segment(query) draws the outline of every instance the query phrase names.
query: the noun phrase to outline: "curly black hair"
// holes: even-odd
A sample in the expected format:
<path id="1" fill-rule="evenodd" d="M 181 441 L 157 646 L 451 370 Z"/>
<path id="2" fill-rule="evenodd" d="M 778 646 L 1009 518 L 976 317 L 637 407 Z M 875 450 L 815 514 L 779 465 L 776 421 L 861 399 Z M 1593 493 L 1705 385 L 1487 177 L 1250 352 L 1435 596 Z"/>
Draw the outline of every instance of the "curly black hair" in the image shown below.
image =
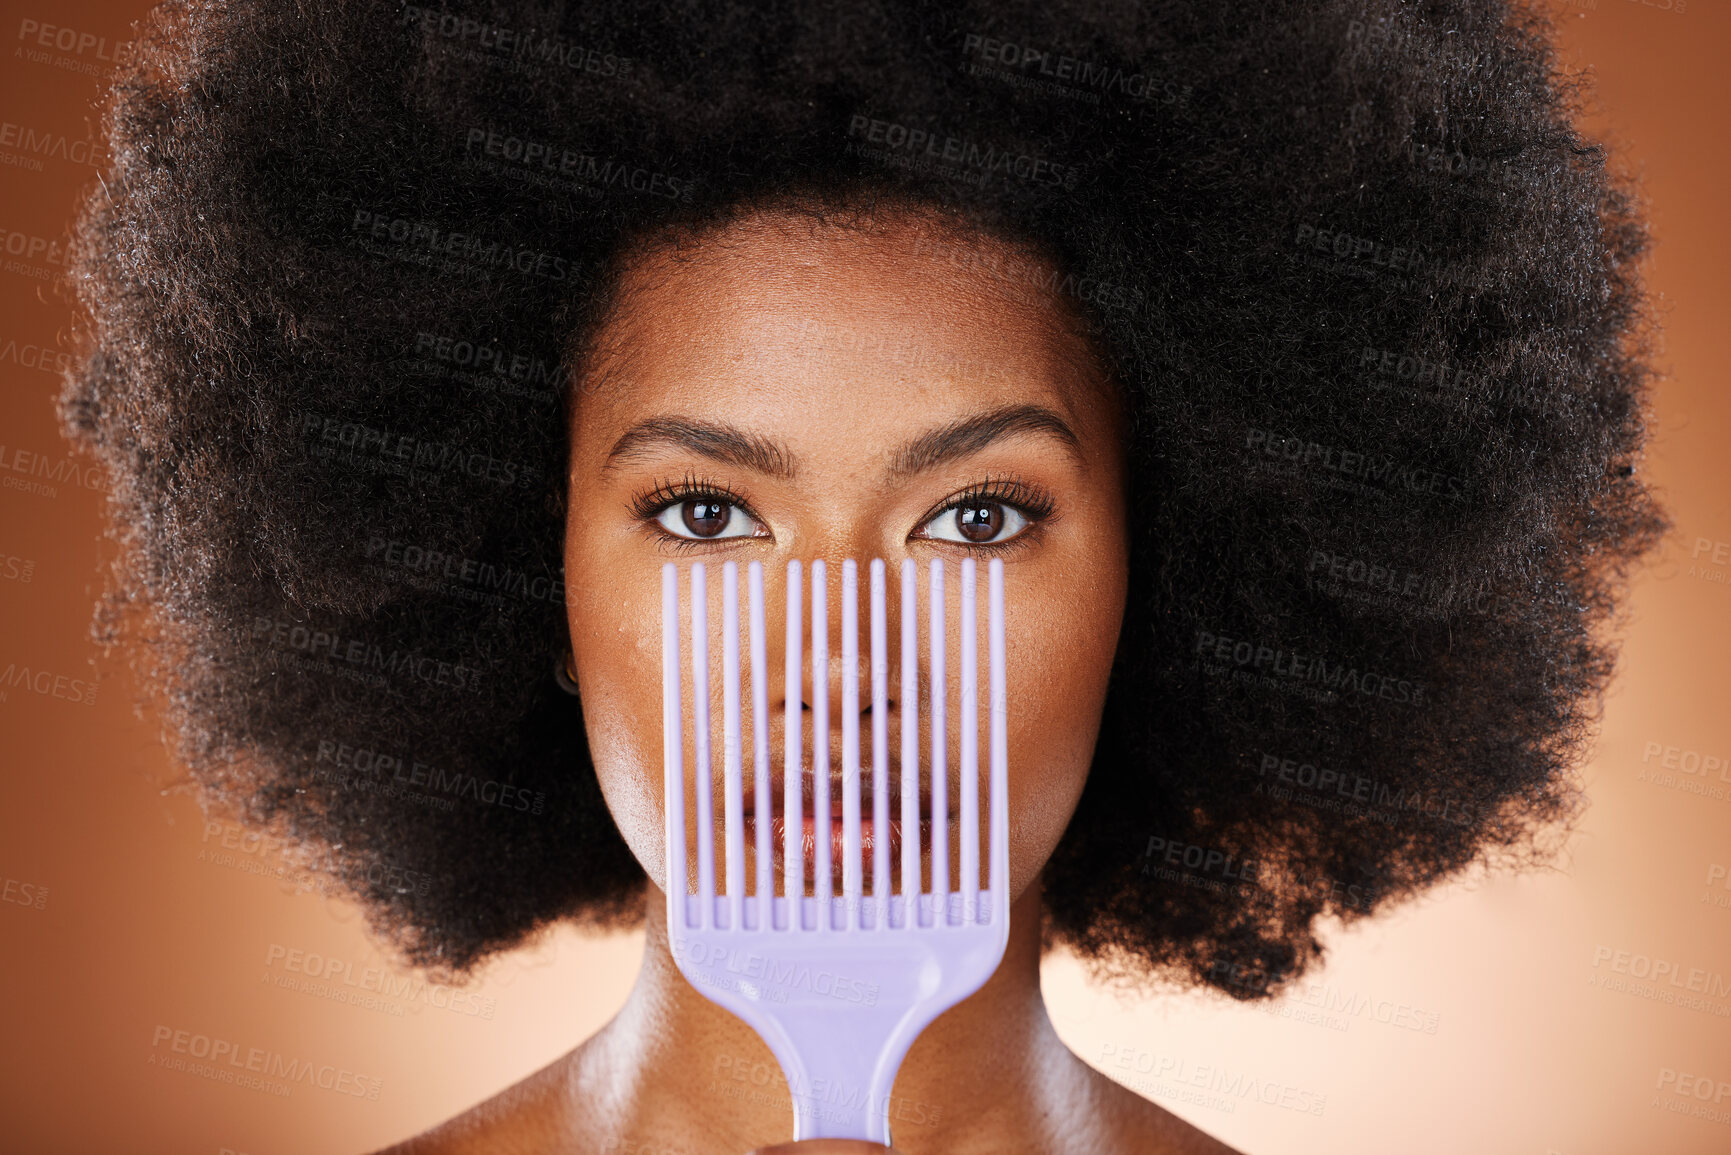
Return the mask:
<path id="1" fill-rule="evenodd" d="M 1667 522 L 1639 476 L 1652 323 L 1635 265 L 1648 243 L 1637 198 L 1575 127 L 1583 94 L 1555 63 L 1545 16 L 1494 0 L 1131 4 L 796 0 L 408 5 L 327 0 L 172 0 L 152 13 L 104 114 L 112 160 L 82 206 L 72 273 L 84 350 L 61 395 L 64 430 L 107 465 L 116 556 L 93 630 L 132 654 L 205 798 L 306 845 L 365 902 L 374 928 L 411 962 L 456 975 L 557 919 L 619 929 L 642 918 L 644 873 L 612 824 L 589 760 L 580 703 L 554 682 L 568 640 L 561 569 L 570 388 L 625 254 L 774 205 L 921 205 L 1046 256 L 973 270 L 1065 301 L 1130 400 L 1131 590 L 1097 750 L 1077 813 L 1044 874 L 1047 944 L 1067 943 L 1105 975 L 1207 984 L 1240 998 L 1264 997 L 1319 957 L 1318 918 L 1359 919 L 1483 860 L 1529 857 L 1579 802 L 1574 773 L 1612 666 L 1615 595 Z"/>

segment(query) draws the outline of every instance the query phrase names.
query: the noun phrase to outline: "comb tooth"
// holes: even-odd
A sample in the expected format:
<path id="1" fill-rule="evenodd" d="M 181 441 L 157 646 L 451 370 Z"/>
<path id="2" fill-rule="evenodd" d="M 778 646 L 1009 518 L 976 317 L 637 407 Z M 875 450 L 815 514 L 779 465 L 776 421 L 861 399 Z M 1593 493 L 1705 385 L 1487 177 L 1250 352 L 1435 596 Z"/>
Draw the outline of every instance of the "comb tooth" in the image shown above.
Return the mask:
<path id="1" fill-rule="evenodd" d="M 817 898 L 818 928 L 826 930 L 833 928 L 831 899 L 834 893 L 831 827 L 829 720 L 829 673 L 827 583 L 827 567 L 823 560 L 814 560 L 812 564 L 812 662 L 814 673 L 813 700 L 813 758 L 812 763 L 815 847 L 813 889 Z"/>
<path id="2" fill-rule="evenodd" d="M 961 646 L 960 755 L 961 845 L 959 849 L 961 863 L 960 890 L 966 921 L 976 921 L 979 877 L 977 747 L 977 608 L 974 558 L 968 557 L 962 561 L 960 640 Z"/>
<path id="3" fill-rule="evenodd" d="M 703 563 L 694 563 L 691 572 L 692 594 L 692 643 L 694 746 L 696 758 L 698 885 L 700 904 L 699 927 L 705 929 L 713 927 L 714 905 L 713 818 L 709 716 L 709 688 L 706 572 Z"/>
<path id="4" fill-rule="evenodd" d="M 784 894 L 788 901 L 788 929 L 802 928 L 803 866 L 802 730 L 803 712 L 801 706 L 803 630 L 802 581 L 801 563 L 790 559 L 787 569 L 787 612 L 786 633 L 784 759 Z"/>
<path id="5" fill-rule="evenodd" d="M 862 837 L 860 827 L 860 780 L 858 716 L 859 710 L 858 658 L 857 566 L 854 559 L 846 559 L 843 563 L 841 636 L 843 647 L 842 702 L 843 752 L 842 778 L 843 854 L 842 866 L 844 906 L 843 915 L 844 925 L 849 928 L 858 927 L 863 886 Z"/>
<path id="6" fill-rule="evenodd" d="M 901 567 L 901 682 L 899 699 L 901 750 L 901 844 L 902 894 L 904 901 L 904 929 L 913 929 L 917 924 L 921 847 L 918 799 L 919 771 L 918 720 L 916 565 L 912 558 L 904 558 Z"/>
<path id="7" fill-rule="evenodd" d="M 872 889 L 874 930 L 887 928 L 890 885 L 888 845 L 889 811 L 887 772 L 887 663 L 886 578 L 884 561 L 880 558 L 872 560 L 870 570 L 871 630 L 873 813 L 874 832 Z"/>
<path id="8" fill-rule="evenodd" d="M 739 929 L 741 925 L 744 871 L 741 750 L 739 620 L 737 562 L 724 562 L 724 623 L 724 785 L 727 907 L 730 929 Z"/>
<path id="9" fill-rule="evenodd" d="M 947 694 L 946 659 L 946 613 L 944 567 L 941 559 L 932 559 L 929 570 L 929 620 L 931 724 L 931 771 L 933 850 L 932 887 L 935 926 L 948 925 L 949 861 L 946 698 Z"/>
<path id="10" fill-rule="evenodd" d="M 663 686 L 664 716 L 664 779 L 666 891 L 675 901 L 675 916 L 680 929 L 688 926 L 689 906 L 686 900 L 687 891 L 683 775 L 683 741 L 680 665 L 677 565 L 668 561 L 662 571 Z"/>
<path id="11" fill-rule="evenodd" d="M 1007 696 L 1005 666 L 1005 615 L 1002 558 L 993 558 L 989 564 L 989 588 L 990 738 L 991 842 L 990 884 L 993 920 L 1002 919 L 1007 913 L 1008 856 L 1007 851 L 1008 816 L 1007 785 Z"/>
<path id="12" fill-rule="evenodd" d="M 844 925 L 850 929 L 859 926 L 862 875 L 860 812 L 859 720 L 857 578 L 857 566 L 854 559 L 845 559 L 843 563 L 842 614 L 843 668 L 842 686 L 843 736 L 843 871 Z"/>
<path id="13" fill-rule="evenodd" d="M 768 928 L 772 914 L 773 862 L 771 851 L 771 829 L 774 805 L 769 779 L 768 698 L 763 568 L 759 561 L 751 561 L 748 568 L 750 601 L 750 660 L 753 703 L 754 755 L 755 762 L 753 815 L 755 832 L 756 896 L 750 907 L 756 916 L 752 923 L 757 928 Z"/>

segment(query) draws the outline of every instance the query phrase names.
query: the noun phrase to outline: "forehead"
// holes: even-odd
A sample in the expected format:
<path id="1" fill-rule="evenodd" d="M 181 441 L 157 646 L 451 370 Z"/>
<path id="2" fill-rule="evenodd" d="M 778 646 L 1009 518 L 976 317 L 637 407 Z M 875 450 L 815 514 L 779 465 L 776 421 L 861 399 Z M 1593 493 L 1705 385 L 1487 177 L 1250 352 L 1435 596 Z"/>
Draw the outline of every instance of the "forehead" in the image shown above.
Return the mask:
<path id="1" fill-rule="evenodd" d="M 1070 316 L 1046 289 L 1050 266 L 1011 244 L 916 217 L 903 216 L 861 225 L 837 225 L 804 218 L 751 217 L 699 239 L 642 253 L 623 275 L 614 308 L 593 339 L 577 405 L 579 442 L 598 439 L 648 415 L 736 416 L 744 412 L 797 438 L 801 429 L 848 429 L 863 437 L 961 413 L 1013 404 L 1042 404 L 1076 425 L 1088 425 L 1090 398 L 1101 389 L 1100 371 Z"/>

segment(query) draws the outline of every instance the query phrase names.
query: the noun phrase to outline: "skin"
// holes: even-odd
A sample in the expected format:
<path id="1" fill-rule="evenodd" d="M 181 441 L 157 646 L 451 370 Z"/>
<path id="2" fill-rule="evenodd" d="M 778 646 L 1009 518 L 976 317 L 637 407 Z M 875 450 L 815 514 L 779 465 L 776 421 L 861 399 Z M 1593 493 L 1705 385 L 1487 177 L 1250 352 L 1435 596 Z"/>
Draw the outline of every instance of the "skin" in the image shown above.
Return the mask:
<path id="1" fill-rule="evenodd" d="M 580 1047 L 500 1095 L 391 1152 L 660 1152 L 856 1155 L 889 1148 L 837 1139 L 793 1143 L 788 1093 L 772 1055 L 752 1030 L 690 986 L 667 948 L 661 757 L 661 566 L 703 560 L 711 571 L 712 663 L 719 663 L 720 563 L 739 562 L 761 561 L 775 589 L 789 559 L 831 561 L 831 726 L 840 727 L 839 559 L 865 559 L 884 557 L 893 596 L 903 557 L 925 566 L 940 556 L 954 584 L 962 557 L 978 559 L 983 624 L 987 558 L 1004 558 L 1009 712 L 1012 920 L 1004 963 L 979 991 L 937 1019 L 909 1050 L 894 1087 L 896 1151 L 924 1153 L 1228 1153 L 1230 1149 L 1090 1068 L 1065 1047 L 1050 1024 L 1040 992 L 1040 871 L 1060 839 L 1087 777 L 1125 602 L 1128 546 L 1122 404 L 1062 306 L 999 270 L 1028 267 L 1004 242 L 961 234 L 927 214 L 888 212 L 844 225 L 766 213 L 637 257 L 589 351 L 573 414 L 566 562 L 572 652 L 597 772 L 614 819 L 648 874 L 646 948 L 640 977 L 618 1016 Z M 1075 443 L 1036 423 L 1001 427 L 933 467 L 896 477 L 888 467 L 910 441 L 985 413 L 1030 407 L 1056 415 Z M 1024 524 L 999 507 L 983 532 L 1008 546 L 998 553 L 961 539 L 954 500 L 973 485 L 1014 474 L 1050 498 L 1050 516 Z M 729 425 L 778 451 L 779 474 L 706 454 L 692 441 L 638 440 L 629 453 L 612 452 L 643 421 L 671 417 Z M 689 474 L 723 485 L 737 498 L 721 536 L 673 545 L 690 528 L 676 499 L 668 516 L 639 516 L 632 501 Z M 784 685 L 778 599 L 770 599 L 770 746 L 779 765 L 782 709 L 795 689 L 810 733 L 811 669 L 800 687 Z M 869 673 L 862 611 L 862 747 L 869 750 Z M 890 619 L 892 694 L 899 678 L 896 620 Z M 891 698 L 889 732 L 896 747 L 902 703 Z M 767 1083 L 728 1077 L 763 1069 Z M 719 752 L 719 700 L 711 715 Z"/>

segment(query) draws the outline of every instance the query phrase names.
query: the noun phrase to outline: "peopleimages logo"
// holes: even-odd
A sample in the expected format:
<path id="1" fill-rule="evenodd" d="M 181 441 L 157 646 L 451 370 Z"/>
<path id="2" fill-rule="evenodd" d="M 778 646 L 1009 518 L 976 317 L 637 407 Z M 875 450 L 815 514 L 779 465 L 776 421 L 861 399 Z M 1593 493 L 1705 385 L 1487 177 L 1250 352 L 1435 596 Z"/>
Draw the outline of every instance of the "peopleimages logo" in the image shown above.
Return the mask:
<path id="1" fill-rule="evenodd" d="M 400 569 L 418 577 L 470 587 L 487 594 L 507 595 L 522 600 L 546 601 L 564 605 L 566 595 L 562 576 L 525 571 L 375 534 L 369 537 L 364 548 L 365 559 L 392 569 Z"/>
<path id="2" fill-rule="evenodd" d="M 38 130 L 29 126 L 6 121 L 0 123 L 0 162 L 32 171 L 43 171 L 43 159 L 57 159 L 80 165 L 95 166 L 92 151 L 95 143 L 89 139 L 74 139 L 64 134 Z M 9 150 L 20 148 L 24 151 L 15 154 Z"/>
<path id="3" fill-rule="evenodd" d="M 1102 1043 L 1099 1066 L 1151 1077 L 1152 1083 L 1114 1075 L 1119 1081 L 1154 1094 L 1234 1113 L 1240 1100 L 1318 1116 L 1325 1114 L 1327 1095 L 1316 1090 L 1262 1078 L 1213 1063 L 1198 1063 L 1185 1057 L 1147 1052 L 1134 1047 Z"/>
<path id="4" fill-rule="evenodd" d="M 1457 501 L 1465 501 L 1469 482 L 1465 475 L 1451 475 L 1396 460 L 1386 453 L 1322 444 L 1274 430 L 1249 427 L 1244 447 L 1251 455 L 1253 464 L 1277 475 L 1280 470 L 1312 470 L 1363 483 L 1371 491 L 1384 493 L 1403 492 L 1438 496 Z"/>
<path id="5" fill-rule="evenodd" d="M 6 256 L 17 258 L 26 262 L 42 261 L 47 267 L 63 270 L 69 267 L 69 254 L 67 244 L 60 239 L 54 239 L 10 229 L 0 226 L 0 249 Z"/>
<path id="6" fill-rule="evenodd" d="M 57 496 L 57 486 L 69 484 L 92 490 L 103 489 L 103 480 L 100 467 L 93 465 L 80 465 L 70 457 L 52 458 L 46 453 L 0 444 L 0 483 L 6 488 L 18 488 L 41 493 L 46 496 Z M 14 474 L 51 483 L 18 480 Z"/>
<path id="7" fill-rule="evenodd" d="M 377 464 L 379 471 L 411 476 L 418 471 L 432 478 L 457 476 L 491 482 L 502 487 L 533 487 L 540 479 L 536 466 L 493 456 L 490 452 L 447 442 L 434 441 L 309 411 L 303 416 L 302 437 L 315 456 L 334 458 L 350 464 Z"/>
<path id="8" fill-rule="evenodd" d="M 10 363 L 22 368 L 53 375 L 63 374 L 71 368 L 72 358 L 69 353 L 43 345 L 9 339 L 0 345 L 0 364 Z"/>
<path id="9" fill-rule="evenodd" d="M 279 1052 L 163 1025 L 154 1027 L 149 1064 L 227 1082 L 254 1086 L 261 1080 L 270 1080 L 272 1093 L 286 1096 L 297 1083 L 368 1100 L 378 1100 L 382 1090 L 382 1079 L 366 1076 L 343 1067 L 286 1056 Z"/>
<path id="10" fill-rule="evenodd" d="M 1660 1067 L 1655 1088 L 1674 1097 L 1668 1100 L 1654 1099 L 1650 1105 L 1674 1114 L 1682 1114 L 1724 1125 L 1731 1124 L 1731 1106 L 1726 1105 L 1726 1100 L 1731 1098 L 1731 1081 L 1668 1067 Z"/>
<path id="11" fill-rule="evenodd" d="M 694 940 L 675 946 L 675 958 L 683 957 L 700 967 L 725 971 L 775 988 L 776 1001 L 787 1001 L 786 992 L 808 992 L 846 1002 L 871 1006 L 876 1005 L 880 991 L 878 984 L 795 963 L 782 964 L 764 955 L 710 945 Z"/>
<path id="12" fill-rule="evenodd" d="M 464 47 L 511 62 L 564 69 L 568 71 L 623 78 L 630 74 L 633 62 L 631 58 L 572 43 L 559 36 L 533 27 L 515 28 L 486 22 L 416 5 L 406 5 L 401 19 L 405 26 L 415 26 Z"/>
<path id="13" fill-rule="evenodd" d="M 857 114 L 851 117 L 848 133 L 849 138 L 862 138 L 864 143 L 885 146 L 878 151 L 880 159 L 915 160 L 935 166 L 954 166 L 981 180 L 995 174 L 1043 184 L 1059 185 L 1067 189 L 1074 188 L 1079 176 L 1078 168 L 1043 157 L 1001 149 L 996 146 L 906 125 Z M 853 146 L 862 155 L 873 156 L 873 151 Z"/>
<path id="14" fill-rule="evenodd" d="M 77 704 L 92 706 L 96 704 L 98 688 L 97 683 L 50 670 L 10 661 L 0 671 L 0 701 L 6 700 L 6 691 L 16 689 Z"/>
<path id="15" fill-rule="evenodd" d="M 351 222 L 351 233 L 376 245 L 388 243 L 402 251 L 447 257 L 479 270 L 499 269 L 556 280 L 566 280 L 569 265 L 563 256 L 444 227 L 432 221 L 397 216 L 390 212 L 357 207 Z"/>
<path id="16" fill-rule="evenodd" d="M 409 976 L 397 975 L 382 966 L 359 966 L 352 961 L 274 943 L 266 950 L 266 978 L 275 986 L 340 1002 L 345 1002 L 398 1015 L 403 1014 L 402 1002 L 419 1002 L 451 1013 L 490 1020 L 496 1014 L 496 998 Z"/>
<path id="17" fill-rule="evenodd" d="M 72 28 L 43 23 L 34 19 L 22 18 L 17 39 L 27 47 L 50 49 L 80 57 L 88 54 L 98 61 L 113 65 L 127 62 L 131 58 L 133 42 L 129 40 L 116 41 L 111 45 L 106 37 Z M 40 54 L 33 53 L 31 57 L 34 61 Z"/>
<path id="18" fill-rule="evenodd" d="M 490 779 L 486 780 L 458 771 L 449 772 L 416 759 L 320 738 L 315 760 L 354 773 L 354 780 L 345 775 L 339 776 L 339 784 L 345 786 L 356 780 L 385 784 L 400 788 L 424 788 L 430 792 L 468 799 L 487 805 L 538 814 L 544 810 L 545 793 Z"/>
<path id="19" fill-rule="evenodd" d="M 507 390 L 522 395 L 552 394 L 565 383 L 565 370 L 560 363 L 521 350 L 503 350 L 488 344 L 426 331 L 417 331 L 413 350 L 416 355 L 449 367 L 451 372 L 467 371 L 462 379 L 472 382 L 489 381 L 495 384 L 501 381 L 522 385 L 521 389 Z"/>
<path id="20" fill-rule="evenodd" d="M 392 648 L 388 650 L 367 638 L 347 636 L 337 629 L 256 616 L 250 632 L 251 641 L 267 646 L 280 654 L 342 665 L 330 667 L 381 678 L 407 676 L 433 685 L 479 693 L 481 671 L 458 661 Z"/>
<path id="21" fill-rule="evenodd" d="M 1363 670 L 1348 662 L 1337 662 L 1322 654 L 1307 654 L 1281 646 L 1223 636 L 1207 630 L 1197 629 L 1194 654 L 1202 661 L 1225 667 L 1237 667 L 1301 683 L 1309 683 L 1329 691 L 1422 706 L 1426 704 L 1425 687 L 1394 675 L 1367 669 Z"/>
<path id="22" fill-rule="evenodd" d="M 599 189 L 618 188 L 674 200 L 691 201 L 696 184 L 693 179 L 683 178 L 582 150 L 499 132 L 487 127 L 474 127 L 468 131 L 464 152 L 473 158 L 501 162 L 521 169 L 564 178 Z"/>
<path id="23" fill-rule="evenodd" d="M 1393 787 L 1374 778 L 1263 751 L 1258 768 L 1259 779 L 1273 778 L 1277 783 L 1371 807 L 1410 812 L 1458 825 L 1467 825 L 1471 820 L 1471 806 L 1433 791 L 1428 796 L 1420 789 L 1403 786 Z"/>
<path id="24" fill-rule="evenodd" d="M 1111 91 L 1141 101 L 1180 105 L 1188 103 L 1193 90 L 1189 85 L 1180 86 L 1170 79 L 1136 72 L 1071 56 L 1059 51 L 1010 42 L 971 32 L 965 36 L 962 52 L 964 56 L 978 56 L 985 65 L 1013 71 L 1000 73 L 989 67 L 975 74 L 997 75 L 1031 81 L 1030 73 L 1048 82 L 1054 89 L 1069 87 L 1086 91 L 1095 104 L 1099 101 L 1098 93 Z"/>
<path id="25" fill-rule="evenodd" d="M 48 887 L 19 880 L 4 876 L 0 891 L 0 901 L 37 910 L 45 909 L 49 891 Z"/>

